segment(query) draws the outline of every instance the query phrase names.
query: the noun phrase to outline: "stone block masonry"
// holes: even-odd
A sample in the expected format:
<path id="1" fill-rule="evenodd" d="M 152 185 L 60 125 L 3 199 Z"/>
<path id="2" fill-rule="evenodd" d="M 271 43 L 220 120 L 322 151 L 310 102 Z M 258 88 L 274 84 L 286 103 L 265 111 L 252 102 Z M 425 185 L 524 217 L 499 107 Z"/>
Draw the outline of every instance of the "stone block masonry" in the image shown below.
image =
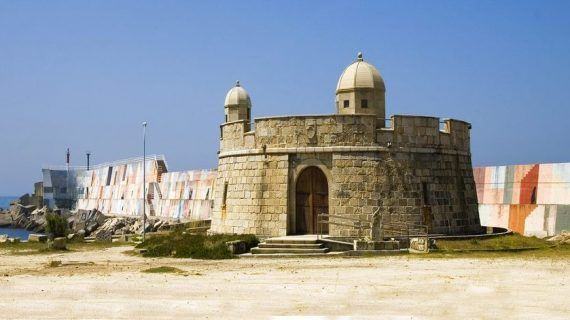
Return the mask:
<path id="1" fill-rule="evenodd" d="M 218 172 L 215 188 L 212 232 L 252 233 L 264 236 L 279 236 L 297 233 L 299 218 L 295 211 L 300 210 L 296 183 L 303 170 L 309 167 L 318 167 L 327 179 L 328 214 L 371 220 L 375 211 L 379 210 L 384 221 L 402 222 L 427 225 L 432 233 L 461 234 L 479 232 L 480 228 L 477 206 L 477 197 L 472 170 L 469 143 L 469 124 L 459 120 L 445 120 L 441 123 L 438 118 L 415 116 L 393 116 L 389 127 L 383 127 L 383 120 L 371 115 L 351 115 L 296 116 L 255 119 L 255 131 L 245 132 L 247 127 L 245 120 L 222 124 Z M 355 228 L 330 224 L 328 232 L 332 237 L 355 237 L 359 231 Z"/>

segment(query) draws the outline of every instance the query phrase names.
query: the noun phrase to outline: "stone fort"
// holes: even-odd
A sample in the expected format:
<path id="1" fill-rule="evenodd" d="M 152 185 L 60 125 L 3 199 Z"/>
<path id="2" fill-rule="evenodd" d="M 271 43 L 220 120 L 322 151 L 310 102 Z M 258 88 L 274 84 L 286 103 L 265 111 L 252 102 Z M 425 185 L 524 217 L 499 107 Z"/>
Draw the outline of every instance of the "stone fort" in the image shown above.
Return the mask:
<path id="1" fill-rule="evenodd" d="M 325 233 L 332 237 L 357 237 L 359 230 L 353 224 L 340 221 L 370 221 L 372 234 L 390 235 L 390 231 L 382 229 L 388 224 L 423 225 L 431 233 L 456 235 L 480 232 L 481 228 L 479 219 L 477 197 L 470 152 L 470 124 L 465 121 L 424 116 L 396 115 L 386 118 L 385 83 L 377 69 L 359 54 L 356 60 L 346 68 L 339 78 L 336 90 L 336 113 L 328 115 L 309 115 L 251 118 L 252 103 L 249 94 L 238 82 L 225 96 L 225 121 L 220 127 L 220 145 L 218 171 L 213 190 L 214 202 L 211 231 L 215 233 L 250 233 L 262 236 L 283 236 L 287 235 Z M 325 217 L 328 223 L 321 223 L 320 216 Z"/>

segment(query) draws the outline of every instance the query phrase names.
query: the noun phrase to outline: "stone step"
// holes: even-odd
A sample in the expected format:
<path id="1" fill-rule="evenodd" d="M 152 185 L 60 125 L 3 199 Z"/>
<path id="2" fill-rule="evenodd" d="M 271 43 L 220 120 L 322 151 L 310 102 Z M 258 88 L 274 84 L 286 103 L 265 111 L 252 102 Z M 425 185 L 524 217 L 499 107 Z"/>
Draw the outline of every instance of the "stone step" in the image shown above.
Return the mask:
<path id="1" fill-rule="evenodd" d="M 327 248 L 308 249 L 290 248 L 263 248 L 257 247 L 251 249 L 251 254 L 288 254 L 286 253 L 293 254 L 325 254 L 330 250 Z"/>
<path id="2" fill-rule="evenodd" d="M 249 254 L 240 255 L 240 258 L 285 258 L 308 257 L 326 257 L 330 255 L 340 255 L 337 253 L 261 253 L 253 254 L 249 253 Z"/>
<path id="3" fill-rule="evenodd" d="M 318 243 L 313 243 L 309 244 L 305 243 L 259 243 L 259 247 L 262 248 L 289 248 L 310 249 L 317 249 L 322 248 L 322 244 Z"/>
<path id="4" fill-rule="evenodd" d="M 268 238 L 265 242 L 269 244 L 294 244 L 292 243 L 299 244 L 318 244 L 320 240 L 314 239 L 301 239 L 303 238 L 297 239 L 294 238 L 290 239 Z"/>

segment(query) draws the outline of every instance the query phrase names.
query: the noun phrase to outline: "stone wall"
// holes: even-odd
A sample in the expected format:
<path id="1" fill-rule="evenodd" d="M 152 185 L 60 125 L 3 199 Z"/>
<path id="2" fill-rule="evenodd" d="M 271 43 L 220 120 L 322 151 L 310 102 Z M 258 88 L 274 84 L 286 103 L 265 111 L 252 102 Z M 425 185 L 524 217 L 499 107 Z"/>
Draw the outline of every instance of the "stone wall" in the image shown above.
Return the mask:
<path id="1" fill-rule="evenodd" d="M 250 233 L 262 235 L 285 235 L 287 230 L 287 189 L 288 155 L 274 155 L 266 157 L 262 155 L 252 155 L 223 158 L 219 160 L 218 173 L 214 189 L 214 208 L 212 220 L 217 222 L 212 224 L 212 231 L 218 233 Z"/>
<path id="2" fill-rule="evenodd" d="M 423 224 L 429 227 L 430 232 L 457 234 L 479 231 L 479 222 L 476 193 L 470 168 L 470 158 L 462 156 L 396 152 L 394 153 L 349 153 L 333 155 L 332 192 L 330 199 L 331 213 L 336 215 L 357 216 L 368 221 L 372 221 L 374 212 L 378 209 L 385 223 L 396 223 Z M 357 229 L 330 227 L 330 234 L 334 236 L 357 236 Z"/>
<path id="3" fill-rule="evenodd" d="M 440 122 L 440 118 L 394 115 L 388 128 L 373 115 L 328 115 L 324 116 L 298 116 L 255 119 L 255 131 L 245 132 L 246 125 L 244 121 L 228 123 L 221 126 L 222 133 L 212 226 L 212 232 L 251 233 L 267 236 L 286 235 L 295 231 L 295 182 L 301 171 L 308 166 L 315 166 L 321 169 L 327 178 L 329 186 L 329 214 L 372 220 L 374 212 L 378 210 L 384 222 L 403 222 L 428 225 L 432 233 L 460 234 L 479 231 L 480 226 L 477 209 L 477 198 L 471 165 L 469 133 L 470 124 L 457 120 L 447 120 Z M 332 236 L 351 237 L 358 235 L 355 228 L 331 225 L 328 230 Z"/>
<path id="4" fill-rule="evenodd" d="M 299 116 L 266 118 L 256 119 L 256 143 L 257 147 L 265 146 L 268 148 L 307 147 L 354 146 L 369 146 L 375 144 L 376 118 L 374 115 L 333 115 L 329 116 Z"/>
<path id="5" fill-rule="evenodd" d="M 392 147 L 423 148 L 427 148 L 448 149 L 445 151 L 452 151 L 469 152 L 470 148 L 470 124 L 459 120 L 450 119 L 446 119 L 440 122 L 440 118 L 430 117 L 396 115 L 391 118 L 389 127 L 379 129 L 377 133 L 377 141 L 379 145 L 386 146 L 390 143 Z"/>
<path id="6" fill-rule="evenodd" d="M 373 115 L 354 114 L 350 115 L 326 115 L 255 118 L 255 131 L 246 131 L 249 127 L 246 120 L 230 122 L 221 125 L 220 151 L 223 153 L 240 150 L 250 152 L 254 149 L 297 148 L 304 148 L 359 147 L 374 147 L 378 150 L 395 147 L 421 149 L 431 148 L 446 152 L 461 152 L 466 154 L 470 152 L 470 124 L 463 121 L 451 119 L 441 120 L 435 117 L 395 115 L 389 120 L 389 126 L 384 127 L 383 119 L 378 119 Z M 424 150 L 410 150 L 415 152 Z"/>

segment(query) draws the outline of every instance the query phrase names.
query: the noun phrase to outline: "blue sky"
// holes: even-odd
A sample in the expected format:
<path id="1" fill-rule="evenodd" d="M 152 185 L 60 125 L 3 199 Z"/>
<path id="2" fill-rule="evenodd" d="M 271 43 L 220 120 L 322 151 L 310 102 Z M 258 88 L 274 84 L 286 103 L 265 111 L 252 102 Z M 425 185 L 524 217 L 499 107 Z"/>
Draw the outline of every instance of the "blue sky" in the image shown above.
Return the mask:
<path id="1" fill-rule="evenodd" d="M 334 113 L 334 90 L 338 77 L 359 51 L 381 71 L 387 85 L 387 114 L 419 114 L 462 119 L 472 123 L 472 151 L 474 165 L 570 161 L 569 134 L 570 104 L 570 1 L 268 1 L 0 1 L 0 195 L 13 195 L 31 191 L 33 182 L 40 180 L 42 164 L 64 164 L 66 147 L 71 148 L 73 164 L 84 164 L 84 151 L 91 150 L 93 163 L 141 155 L 141 121 L 148 120 L 149 153 L 166 154 L 171 170 L 215 167 L 224 95 L 238 78 L 253 98 L 253 116 Z"/>

